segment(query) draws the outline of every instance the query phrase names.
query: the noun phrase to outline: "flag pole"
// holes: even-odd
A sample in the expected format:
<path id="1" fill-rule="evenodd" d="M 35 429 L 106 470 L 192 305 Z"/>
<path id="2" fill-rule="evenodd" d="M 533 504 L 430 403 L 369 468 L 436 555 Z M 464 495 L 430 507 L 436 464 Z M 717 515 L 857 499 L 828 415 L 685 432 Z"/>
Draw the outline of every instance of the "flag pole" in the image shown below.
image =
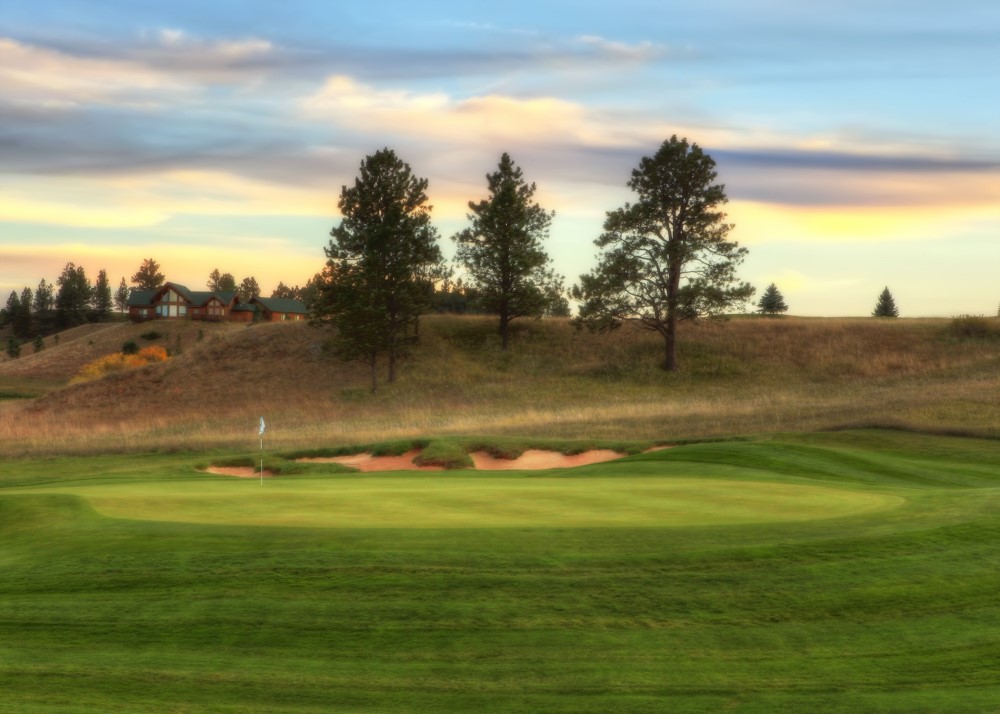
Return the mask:
<path id="1" fill-rule="evenodd" d="M 261 416 L 260 421 L 259 427 L 260 449 L 260 485 L 263 486 L 263 437 L 265 430 L 265 424 L 263 416 Z"/>

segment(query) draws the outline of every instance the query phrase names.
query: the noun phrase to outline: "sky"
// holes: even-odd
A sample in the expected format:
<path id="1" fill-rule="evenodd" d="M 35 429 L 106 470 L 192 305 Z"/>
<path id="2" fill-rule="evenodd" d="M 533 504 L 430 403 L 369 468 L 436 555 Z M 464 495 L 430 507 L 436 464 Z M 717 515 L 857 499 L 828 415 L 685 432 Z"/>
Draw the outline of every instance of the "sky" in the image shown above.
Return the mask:
<path id="1" fill-rule="evenodd" d="M 507 151 L 537 188 L 537 202 L 556 213 L 545 248 L 569 286 L 594 267 L 605 214 L 632 199 L 626 183 L 633 168 L 674 133 L 696 143 L 714 158 L 729 200 L 730 237 L 750 250 L 738 273 L 759 291 L 775 282 L 794 315 L 869 315 L 883 287 L 889 286 L 903 317 L 998 313 L 1000 290 L 1000 4 L 993 0 L 673 0 L 452 2 L 448 1 L 347 3 L 317 0 L 171 0 L 0 0 L 0 295 L 56 279 L 68 261 L 83 266 L 92 280 L 106 268 L 113 287 L 153 257 L 169 280 L 202 290 L 212 269 L 256 278 L 267 295 L 278 283 L 303 284 L 322 267 L 342 185 L 352 185 L 363 157 L 389 146 L 427 181 L 444 255 L 455 253 L 451 236 L 467 225 L 467 202 L 487 197 L 485 177 Z"/>

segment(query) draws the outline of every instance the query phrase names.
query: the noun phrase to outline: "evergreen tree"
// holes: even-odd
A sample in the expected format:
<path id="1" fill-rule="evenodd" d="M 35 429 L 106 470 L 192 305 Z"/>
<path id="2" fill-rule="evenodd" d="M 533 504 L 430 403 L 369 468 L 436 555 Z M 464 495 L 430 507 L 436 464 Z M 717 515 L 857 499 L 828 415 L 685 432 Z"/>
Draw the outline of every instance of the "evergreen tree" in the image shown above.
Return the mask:
<path id="1" fill-rule="evenodd" d="M 426 289 L 426 277 L 442 260 L 436 232 L 430 222 L 430 208 L 426 192 L 428 180 L 415 177 L 407 164 L 386 148 L 364 158 L 353 187 L 343 186 L 338 204 L 343 220 L 331 230 L 331 240 L 325 250 L 328 262 L 311 308 L 313 322 L 327 324 L 334 328 L 333 346 L 337 354 L 346 359 L 359 359 L 370 365 L 373 391 L 376 386 L 376 365 L 380 355 L 388 357 L 388 382 L 395 381 L 397 359 L 406 355 L 409 335 L 421 313 L 429 307 L 431 297 Z"/>
<path id="2" fill-rule="evenodd" d="M 114 294 L 114 303 L 120 313 L 124 313 L 128 309 L 128 305 L 131 292 L 124 277 L 122 277 L 119 285 Z"/>
<path id="3" fill-rule="evenodd" d="M 872 314 L 873 317 L 878 317 L 893 318 L 898 317 L 898 310 L 893 297 L 888 288 L 886 286 L 879 296 L 875 307 Z"/>
<path id="4" fill-rule="evenodd" d="M 78 267 L 71 262 L 66 264 L 62 273 L 56 281 L 59 287 L 55 300 L 56 318 L 59 325 L 64 327 L 82 324 L 87 321 L 87 309 L 91 302 L 93 294 L 93 288 L 87 278 L 83 266 Z"/>
<path id="5" fill-rule="evenodd" d="M 13 322 L 16 318 L 20 310 L 20 300 L 17 291 L 12 291 L 7 300 L 6 305 L 3 311 L 4 325 Z"/>
<path id="6" fill-rule="evenodd" d="M 12 359 L 15 359 L 19 357 L 21 353 L 20 343 L 14 338 L 12 337 L 8 339 L 6 350 L 7 355 Z"/>
<path id="7" fill-rule="evenodd" d="M 774 316 L 787 311 L 788 307 L 784 300 L 783 296 L 774 283 L 771 283 L 760 298 L 757 306 L 760 313 L 765 315 Z"/>
<path id="8" fill-rule="evenodd" d="M 17 309 L 13 317 L 13 331 L 16 336 L 23 339 L 28 338 L 32 333 L 32 315 L 31 310 L 33 302 L 33 297 L 32 290 L 28 287 L 24 287 L 19 298 Z"/>
<path id="9" fill-rule="evenodd" d="M 105 269 L 101 269 L 98 274 L 94 287 L 93 302 L 94 309 L 98 317 L 102 319 L 107 317 L 110 313 L 114 303 L 110 283 Z"/>
<path id="10" fill-rule="evenodd" d="M 537 185 L 526 183 L 522 172 L 507 153 L 502 153 L 496 172 L 486 175 L 488 197 L 478 202 L 470 201 L 468 219 L 473 225 L 452 237 L 458 245 L 456 259 L 466 270 L 471 285 L 479 294 L 482 306 L 489 312 L 498 316 L 502 350 L 507 351 L 509 338 L 509 323 L 519 317 L 542 317 L 554 299 L 557 303 L 562 293 L 562 278 L 550 270 L 551 261 L 542 247 L 542 241 L 547 237 L 554 213 L 549 213 L 533 200 Z"/>
<path id="11" fill-rule="evenodd" d="M 580 284 L 573 289 L 573 297 L 581 302 L 578 323 L 594 329 L 613 329 L 627 320 L 664 337 L 664 370 L 677 370 L 676 351 L 677 322 L 706 314 L 715 314 L 749 299 L 755 290 L 748 283 L 738 282 L 735 271 L 748 250 L 726 239 L 731 228 L 722 209 L 727 200 L 723 184 L 716 184 L 715 161 L 696 145 L 674 136 L 664 142 L 653 157 L 644 157 L 627 184 L 637 195 L 637 202 L 608 213 L 604 225 L 605 233 L 594 242 L 604 250 L 597 268 L 588 275 L 582 275 Z"/>
<path id="12" fill-rule="evenodd" d="M 144 260 L 136 273 L 131 277 L 131 281 L 135 288 L 141 290 L 157 290 L 164 284 L 165 276 L 159 272 L 160 266 L 154 259 L 150 258 Z"/>
<path id="13" fill-rule="evenodd" d="M 54 301 L 54 293 L 53 286 L 47 283 L 44 278 L 39 283 L 34 295 L 34 302 L 33 306 L 36 314 L 41 316 L 49 312 L 53 309 Z"/>
<path id="14" fill-rule="evenodd" d="M 43 350 L 45 346 L 44 339 L 42 335 L 38 334 L 35 338 L 33 345 L 34 353 L 37 353 Z"/>

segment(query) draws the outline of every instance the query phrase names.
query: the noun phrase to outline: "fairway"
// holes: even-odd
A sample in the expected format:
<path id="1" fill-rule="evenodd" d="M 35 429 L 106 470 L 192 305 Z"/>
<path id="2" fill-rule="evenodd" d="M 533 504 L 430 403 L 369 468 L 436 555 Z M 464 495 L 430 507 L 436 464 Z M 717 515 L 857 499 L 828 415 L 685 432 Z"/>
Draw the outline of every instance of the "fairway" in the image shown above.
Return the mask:
<path id="1" fill-rule="evenodd" d="M 225 480 L 209 477 L 202 482 L 132 484 L 65 488 L 59 490 L 80 496 L 100 513 L 111 517 L 192 523 L 347 528 L 592 527 L 651 527 L 801 521 L 838 517 L 894 507 L 903 502 L 902 497 L 886 494 L 771 482 L 642 477 L 535 478 L 403 476 L 387 475 L 310 481 L 269 479 L 261 486 L 256 480 Z"/>
<path id="2" fill-rule="evenodd" d="M 110 712 L 602 712 L 977 712 L 995 710 L 1000 699 L 1000 442 L 868 431 L 698 444 L 560 472 L 355 474 L 309 469 L 261 482 L 199 474 L 204 456 L 178 454 L 0 462 L 0 712 L 35 714 Z"/>

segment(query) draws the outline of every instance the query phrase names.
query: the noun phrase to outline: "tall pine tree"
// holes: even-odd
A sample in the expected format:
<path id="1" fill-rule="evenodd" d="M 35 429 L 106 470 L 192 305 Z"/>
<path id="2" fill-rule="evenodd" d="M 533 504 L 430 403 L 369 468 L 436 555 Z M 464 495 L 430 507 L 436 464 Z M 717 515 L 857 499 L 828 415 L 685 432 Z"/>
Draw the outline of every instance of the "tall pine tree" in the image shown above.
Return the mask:
<path id="1" fill-rule="evenodd" d="M 110 314 L 113 304 L 113 296 L 106 269 L 100 269 L 96 282 L 94 286 L 93 303 L 94 309 L 99 319 L 104 319 Z"/>
<path id="2" fill-rule="evenodd" d="M 333 326 L 335 351 L 344 359 L 361 359 L 370 365 L 373 391 L 377 385 L 376 368 L 378 358 L 383 355 L 388 359 L 388 382 L 395 381 L 397 360 L 407 352 L 409 334 L 419 317 L 429 306 L 430 297 L 426 289 L 426 277 L 442 260 L 436 231 L 430 222 L 430 207 L 426 192 L 428 181 L 413 175 L 410 166 L 398 158 L 394 151 L 386 148 L 363 159 L 354 186 L 343 186 L 338 205 L 343 219 L 331 232 L 331 240 L 325 249 L 327 265 L 312 308 L 313 321 Z"/>
<path id="3" fill-rule="evenodd" d="M 124 313 L 128 309 L 128 305 L 131 292 L 124 277 L 122 277 L 119 285 L 114 294 L 114 303 L 120 313 Z"/>
<path id="4" fill-rule="evenodd" d="M 562 278 L 552 271 L 550 259 L 542 247 L 542 242 L 547 236 L 554 213 L 549 213 L 533 200 L 537 186 L 524 181 L 522 170 L 503 152 L 496 171 L 486 176 L 488 197 L 478 202 L 470 201 L 468 219 L 473 225 L 452 237 L 458 245 L 456 259 L 465 269 L 471 287 L 478 292 L 481 306 L 498 317 L 502 351 L 508 349 L 510 322 L 519 317 L 541 317 L 562 294 Z M 551 308 L 559 311 L 560 304 Z"/>
<path id="5" fill-rule="evenodd" d="M 573 297 L 581 302 L 578 321 L 594 329 L 612 329 L 628 321 L 660 334 L 664 340 L 664 370 L 677 370 L 676 348 L 677 322 L 702 315 L 720 313 L 751 298 L 755 288 L 737 279 L 736 270 L 748 250 L 727 239 L 731 227 L 722 208 L 727 201 L 724 186 L 716 183 L 715 161 L 695 144 L 673 136 L 651 157 L 643 157 L 627 184 L 636 194 L 636 202 L 607 213 L 603 234 L 594 242 L 604 251 L 595 270 L 580 277 L 580 284 L 573 289 Z"/>

